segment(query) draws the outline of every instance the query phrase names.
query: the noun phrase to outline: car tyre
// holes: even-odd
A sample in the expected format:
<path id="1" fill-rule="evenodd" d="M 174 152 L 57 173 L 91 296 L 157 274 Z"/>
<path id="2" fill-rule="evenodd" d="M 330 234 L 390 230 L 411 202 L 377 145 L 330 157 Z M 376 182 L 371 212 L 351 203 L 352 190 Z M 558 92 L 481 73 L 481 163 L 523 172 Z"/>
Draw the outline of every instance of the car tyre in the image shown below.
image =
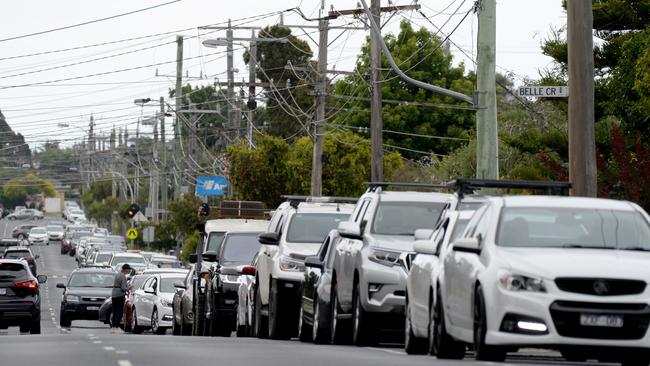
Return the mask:
<path id="1" fill-rule="evenodd" d="M 464 358 L 465 354 L 465 346 L 464 344 L 453 339 L 446 331 L 446 324 L 444 318 L 444 309 L 441 297 L 438 296 L 430 311 L 433 324 L 431 327 L 433 331 L 432 338 L 432 345 L 433 353 L 440 359 L 455 359 L 460 360 Z"/>
<path id="2" fill-rule="evenodd" d="M 31 320 L 31 322 L 29 330 L 30 334 L 41 334 L 41 320 L 39 315 L 37 318 Z"/>
<path id="3" fill-rule="evenodd" d="M 507 354 L 506 351 L 498 347 L 486 345 L 485 341 L 487 330 L 487 318 L 485 304 L 481 286 L 479 285 L 476 289 L 474 311 L 474 325 L 473 329 L 474 349 L 476 355 L 476 359 L 482 361 L 486 361 L 501 362 L 505 360 Z"/>
<path id="4" fill-rule="evenodd" d="M 373 342 L 372 336 L 373 336 L 371 327 L 370 314 L 366 312 L 361 303 L 359 283 L 357 282 L 354 287 L 353 296 L 352 332 L 353 342 L 356 346 L 361 347 L 371 345 Z"/>
<path id="5" fill-rule="evenodd" d="M 328 329 L 325 328 L 323 322 L 321 322 L 321 313 L 322 309 L 318 298 L 314 298 L 314 317 L 312 327 L 312 342 L 316 344 L 323 344 L 329 341 Z"/>
<path id="6" fill-rule="evenodd" d="M 194 304 L 195 307 L 194 312 L 192 332 L 192 336 L 204 336 L 205 328 L 204 330 L 205 320 L 205 300 L 203 299 L 195 288 Z"/>
<path id="7" fill-rule="evenodd" d="M 268 321 L 262 313 L 262 304 L 261 295 L 258 288 L 256 288 L 255 294 L 254 315 L 253 319 L 254 323 L 253 327 L 254 335 L 261 339 L 265 339 L 268 338 Z"/>
<path id="8" fill-rule="evenodd" d="M 166 332 L 166 328 L 162 327 L 159 326 L 159 319 L 158 312 L 156 308 L 154 308 L 154 309 L 151 316 L 151 328 L 153 333 L 159 335 L 164 335 Z"/>
<path id="9" fill-rule="evenodd" d="M 410 309 L 408 296 L 406 297 L 405 314 L 405 326 L 404 331 L 405 353 L 412 355 L 417 355 L 426 354 L 427 350 L 427 340 L 416 336 L 413 332 L 412 321 L 412 314 Z"/>
<path id="10" fill-rule="evenodd" d="M 172 327 L 172 335 L 176 336 L 180 336 L 181 334 L 181 330 L 182 330 L 181 326 L 177 323 L 176 318 L 176 312 L 175 308 L 173 308 Z"/>
<path id="11" fill-rule="evenodd" d="M 71 319 L 67 316 L 63 310 L 61 310 L 59 319 L 60 321 L 60 326 L 62 327 L 69 328 L 71 325 Z"/>
<path id="12" fill-rule="evenodd" d="M 142 327 L 138 325 L 137 318 L 136 308 L 134 307 L 133 306 L 132 313 L 132 322 L 131 329 L 133 334 L 140 334 L 143 332 L 143 328 Z"/>
<path id="13" fill-rule="evenodd" d="M 345 322 L 338 318 L 341 311 L 341 309 L 338 298 L 338 292 L 337 287 L 334 283 L 331 290 L 331 299 L 330 304 L 331 308 L 330 329 L 330 333 L 331 343 L 336 344 L 345 344 L 349 343 L 349 339 L 350 331 L 346 325 Z"/>
<path id="14" fill-rule="evenodd" d="M 26 239 L 25 238 L 25 235 L 21 234 L 20 233 L 17 237 L 17 239 L 22 240 Z"/>
<path id="15" fill-rule="evenodd" d="M 286 329 L 282 327 L 286 320 L 282 310 L 287 304 L 282 303 L 279 295 L 278 297 L 278 289 L 272 280 L 271 282 L 269 300 L 268 330 L 270 339 L 281 340 L 286 340 L 290 338 L 290 336 Z"/>
<path id="16" fill-rule="evenodd" d="M 304 312 L 302 304 L 300 308 L 299 320 L 298 333 L 298 337 L 300 342 L 309 342 L 311 341 L 312 331 L 311 327 L 307 323 L 304 318 Z"/>

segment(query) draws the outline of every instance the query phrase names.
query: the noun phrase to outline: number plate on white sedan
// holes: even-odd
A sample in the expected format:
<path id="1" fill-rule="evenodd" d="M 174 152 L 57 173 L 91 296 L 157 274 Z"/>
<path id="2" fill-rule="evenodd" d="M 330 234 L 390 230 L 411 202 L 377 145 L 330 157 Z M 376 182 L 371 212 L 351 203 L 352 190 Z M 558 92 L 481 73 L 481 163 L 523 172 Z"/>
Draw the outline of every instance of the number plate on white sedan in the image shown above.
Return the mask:
<path id="1" fill-rule="evenodd" d="M 580 319 L 580 323 L 582 326 L 605 327 L 618 328 L 622 328 L 624 324 L 623 316 L 606 315 L 581 314 Z"/>
<path id="2" fill-rule="evenodd" d="M 0 295 L 6 295 L 7 291 L 6 292 L 6 288 L 0 288 Z"/>
<path id="3" fill-rule="evenodd" d="M 98 306 L 89 306 L 88 305 L 87 310 L 99 310 L 100 307 Z"/>

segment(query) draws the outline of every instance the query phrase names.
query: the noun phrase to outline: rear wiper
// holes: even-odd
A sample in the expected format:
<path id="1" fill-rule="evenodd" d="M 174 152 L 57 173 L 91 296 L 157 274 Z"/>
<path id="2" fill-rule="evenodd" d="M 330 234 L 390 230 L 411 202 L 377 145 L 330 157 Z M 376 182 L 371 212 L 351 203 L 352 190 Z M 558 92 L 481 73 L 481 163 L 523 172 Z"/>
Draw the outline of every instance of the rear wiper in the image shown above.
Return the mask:
<path id="1" fill-rule="evenodd" d="M 610 247 L 598 246 L 594 246 L 578 244 L 563 244 L 562 248 L 572 248 L 591 249 L 605 249 L 612 250 L 617 248 Z"/>

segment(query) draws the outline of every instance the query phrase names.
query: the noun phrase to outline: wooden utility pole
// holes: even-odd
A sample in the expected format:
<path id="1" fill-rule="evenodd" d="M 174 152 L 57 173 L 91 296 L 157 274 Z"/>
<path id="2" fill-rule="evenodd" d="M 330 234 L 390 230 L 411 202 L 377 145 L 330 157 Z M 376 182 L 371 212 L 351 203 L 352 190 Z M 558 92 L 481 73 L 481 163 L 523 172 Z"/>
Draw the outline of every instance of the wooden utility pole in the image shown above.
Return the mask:
<path id="1" fill-rule="evenodd" d="M 568 50 L 569 100 L 569 174 L 572 185 L 572 194 L 578 196 L 596 197 L 597 193 L 597 174 L 595 150 L 594 113 L 594 79 L 593 38 L 592 33 L 593 25 L 592 2 L 588 1 L 571 0 L 567 2 Z"/>
<path id="2" fill-rule="evenodd" d="M 165 117 L 165 109 L 164 98 L 160 96 L 160 131 L 161 135 L 160 140 L 160 177 L 159 181 L 160 187 L 159 187 L 161 199 L 161 203 L 160 208 L 163 210 L 162 219 L 166 221 L 166 212 L 168 196 L 168 188 L 167 165 L 166 140 Z"/>
<path id="3" fill-rule="evenodd" d="M 229 19 L 228 24 L 228 28 L 226 32 L 227 42 L 227 79 L 228 83 L 227 88 L 227 95 L 228 117 L 228 124 L 230 128 L 235 128 L 235 102 L 234 98 L 235 94 L 234 89 L 234 63 L 233 59 L 234 55 L 233 44 L 233 31 L 231 27 L 231 23 Z M 239 132 L 237 129 L 237 137 L 239 136 Z"/>
<path id="4" fill-rule="evenodd" d="M 376 182 L 384 181 L 383 170 L 383 124 L 381 83 L 381 45 L 380 45 L 382 34 L 371 31 L 370 43 L 371 83 L 372 88 L 371 103 L 371 121 L 370 125 L 371 135 L 371 181 Z M 371 0 L 370 10 L 376 24 L 381 24 L 381 9 L 380 0 Z"/>
<path id="5" fill-rule="evenodd" d="M 178 150 L 180 142 L 182 138 L 182 125 L 178 113 L 180 111 L 182 104 L 182 83 L 183 61 L 183 36 L 177 36 L 177 51 L 176 74 L 175 106 L 176 112 L 174 138 L 175 136 L 174 147 L 174 156 L 178 156 Z M 180 197 L 180 187 L 182 180 L 181 178 L 178 186 L 175 184 L 174 191 L 174 198 Z"/>
<path id="6" fill-rule="evenodd" d="M 251 30 L 251 38 L 249 48 L 250 52 L 249 69 L 249 86 L 247 108 L 248 109 L 247 138 L 249 148 L 253 148 L 253 131 L 255 110 L 257 105 L 255 97 L 256 97 L 256 88 L 255 84 L 256 78 L 257 52 L 257 43 L 255 30 Z"/>
<path id="7" fill-rule="evenodd" d="M 477 83 L 478 109 L 476 113 L 477 135 L 477 156 L 476 177 L 480 179 L 499 179 L 498 160 L 498 144 L 496 96 L 496 0 L 479 0 L 478 5 L 478 29 L 477 52 Z"/>
<path id="8" fill-rule="evenodd" d="M 316 116 L 314 124 L 314 143 L 312 164 L 311 187 L 311 196 L 322 196 L 322 179 L 323 159 L 325 114 L 327 87 L 327 59 L 328 37 L 328 20 L 323 19 L 319 21 L 319 49 L 317 70 L 315 90 L 316 98 L 315 102 L 316 106 Z M 321 12 L 325 5 L 323 0 L 321 6 Z"/>

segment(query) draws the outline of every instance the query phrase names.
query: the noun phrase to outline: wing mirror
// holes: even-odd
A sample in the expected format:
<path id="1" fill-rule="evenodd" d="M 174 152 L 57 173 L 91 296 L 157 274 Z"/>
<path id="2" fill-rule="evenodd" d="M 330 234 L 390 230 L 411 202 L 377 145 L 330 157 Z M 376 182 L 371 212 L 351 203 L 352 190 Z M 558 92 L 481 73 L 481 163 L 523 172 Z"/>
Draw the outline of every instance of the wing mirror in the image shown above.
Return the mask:
<path id="1" fill-rule="evenodd" d="M 57 288 L 65 289 L 66 287 L 67 286 L 63 283 L 57 283 L 56 285 L 56 289 Z"/>
<path id="2" fill-rule="evenodd" d="M 188 259 L 189 263 L 193 264 L 197 263 L 198 259 L 198 255 L 194 253 L 188 256 Z"/>
<path id="3" fill-rule="evenodd" d="M 275 246 L 279 245 L 280 234 L 273 232 L 267 232 L 258 235 L 258 240 L 261 244 L 266 245 L 270 245 Z"/>
<path id="4" fill-rule="evenodd" d="M 340 235 L 345 238 L 361 240 L 362 239 L 360 226 L 356 222 L 344 221 L 339 223 L 338 230 Z"/>
<path id="5" fill-rule="evenodd" d="M 455 241 L 453 245 L 453 250 L 459 252 L 463 252 L 467 253 L 478 254 L 477 255 L 481 253 L 480 243 L 477 238 L 462 238 Z"/>
<path id="6" fill-rule="evenodd" d="M 183 281 L 179 280 L 178 280 L 174 282 L 173 285 L 176 289 L 186 289 L 186 287 Z"/>
<path id="7" fill-rule="evenodd" d="M 37 278 L 37 282 L 40 284 L 42 284 L 46 282 L 47 280 L 47 276 L 45 275 L 38 275 Z"/>
<path id="8" fill-rule="evenodd" d="M 416 241 L 421 240 L 427 240 L 431 238 L 434 232 L 434 230 L 428 229 L 417 229 L 416 231 L 415 229 L 414 237 Z"/>
<path id="9" fill-rule="evenodd" d="M 416 240 L 414 244 L 414 251 L 417 253 L 422 254 L 433 255 L 437 254 L 437 249 L 435 245 L 432 240 Z"/>
<path id="10" fill-rule="evenodd" d="M 321 261 L 319 256 L 309 256 L 305 258 L 305 266 L 308 267 L 314 268 L 323 269 L 323 262 Z"/>
<path id="11" fill-rule="evenodd" d="M 155 294 L 155 290 L 151 287 L 147 287 L 149 288 L 145 288 L 144 291 L 146 293 L 151 294 Z"/>

